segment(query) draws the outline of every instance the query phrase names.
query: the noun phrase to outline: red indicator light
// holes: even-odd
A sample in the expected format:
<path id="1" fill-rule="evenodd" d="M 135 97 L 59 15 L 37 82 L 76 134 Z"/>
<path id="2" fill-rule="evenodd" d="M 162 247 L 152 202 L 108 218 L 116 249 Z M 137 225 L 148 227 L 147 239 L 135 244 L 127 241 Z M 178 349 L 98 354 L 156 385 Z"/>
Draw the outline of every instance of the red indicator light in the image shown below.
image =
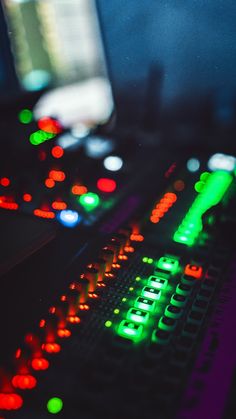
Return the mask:
<path id="1" fill-rule="evenodd" d="M 26 192 L 23 196 L 23 200 L 26 202 L 31 202 L 32 200 L 32 195 L 27 193 Z"/>
<path id="2" fill-rule="evenodd" d="M 66 177 L 64 172 L 63 171 L 55 170 L 51 170 L 49 173 L 49 178 L 54 180 L 55 181 L 61 182 L 65 180 L 65 176 Z"/>
<path id="3" fill-rule="evenodd" d="M 15 358 L 18 359 L 22 356 L 21 355 L 22 352 L 20 348 L 18 348 L 15 353 Z"/>
<path id="4" fill-rule="evenodd" d="M 45 181 L 45 186 L 48 188 L 53 188 L 55 185 L 55 181 L 53 179 L 47 178 Z"/>
<path id="5" fill-rule="evenodd" d="M 64 151 L 62 147 L 60 146 L 54 146 L 51 151 L 52 156 L 55 158 L 60 158 L 64 155 Z"/>
<path id="6" fill-rule="evenodd" d="M 44 358 L 34 358 L 31 363 L 32 368 L 37 371 L 43 370 L 47 370 L 49 366 L 49 361 Z"/>
<path id="7" fill-rule="evenodd" d="M 44 150 L 40 150 L 38 154 L 38 159 L 41 161 L 45 161 L 45 160 L 47 156 L 46 152 Z"/>
<path id="8" fill-rule="evenodd" d="M 182 180 L 178 180 L 176 181 L 175 181 L 173 185 L 175 190 L 179 192 L 180 192 L 185 188 L 185 184 Z"/>
<path id="9" fill-rule="evenodd" d="M 135 251 L 134 247 L 130 246 L 125 246 L 124 251 L 127 253 L 133 253 Z"/>
<path id="10" fill-rule="evenodd" d="M 106 178 L 100 178 L 97 182 L 97 187 L 100 191 L 108 193 L 114 192 L 117 186 L 116 182 L 114 180 Z"/>
<path id="11" fill-rule="evenodd" d="M 74 185 L 71 190 L 74 195 L 81 195 L 86 194 L 88 190 L 86 186 L 80 185 Z"/>
<path id="12" fill-rule="evenodd" d="M 52 204 L 52 208 L 56 210 L 63 210 L 67 208 L 67 204 L 65 202 L 61 201 L 54 201 Z"/>
<path id="13" fill-rule="evenodd" d="M 55 343 L 46 343 L 42 345 L 42 349 L 46 352 L 49 353 L 56 353 L 60 352 L 61 348 L 59 344 Z"/>
<path id="14" fill-rule="evenodd" d="M 39 327 L 41 328 L 45 327 L 46 322 L 45 319 L 41 319 L 39 323 Z"/>
<path id="15" fill-rule="evenodd" d="M 23 404 L 23 401 L 20 395 L 14 393 L 10 393 L 4 394 L 6 393 L 0 393 L 0 409 L 5 410 L 17 410 L 21 408 Z"/>
<path id="16" fill-rule="evenodd" d="M 184 274 L 188 276 L 195 277 L 193 278 L 200 279 L 202 276 L 203 270 L 201 266 L 194 265 L 190 264 L 187 264 L 184 270 Z"/>
<path id="17" fill-rule="evenodd" d="M 33 215 L 43 218 L 50 219 L 54 219 L 55 217 L 55 213 L 51 211 L 46 211 L 39 209 L 35 209 L 33 213 L 35 214 Z"/>
<path id="18" fill-rule="evenodd" d="M 35 388 L 37 383 L 36 378 L 29 374 L 23 374 L 21 375 L 15 375 L 12 379 L 12 385 L 16 388 L 18 388 L 22 390 Z"/>
<path id="19" fill-rule="evenodd" d="M 17 210 L 18 208 L 18 204 L 13 202 L 1 202 L 1 199 L 0 202 L 0 208 L 11 210 Z"/>
<path id="20" fill-rule="evenodd" d="M 59 122 L 52 118 L 48 117 L 43 117 L 39 119 L 38 124 L 39 129 L 40 129 L 48 133 L 58 134 L 59 133 L 62 131 L 62 128 Z"/>
<path id="21" fill-rule="evenodd" d="M 4 177 L 0 179 L 0 184 L 5 187 L 8 187 L 10 184 L 10 179 L 6 177 Z"/>

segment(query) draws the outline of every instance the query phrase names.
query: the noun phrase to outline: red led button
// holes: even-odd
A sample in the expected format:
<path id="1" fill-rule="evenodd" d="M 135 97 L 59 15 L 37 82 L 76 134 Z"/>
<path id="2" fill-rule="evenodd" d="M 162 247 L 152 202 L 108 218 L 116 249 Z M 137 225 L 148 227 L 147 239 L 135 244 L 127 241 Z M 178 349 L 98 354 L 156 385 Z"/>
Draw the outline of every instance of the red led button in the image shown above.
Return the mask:
<path id="1" fill-rule="evenodd" d="M 184 271 L 184 274 L 195 278 L 198 279 L 200 279 L 202 275 L 203 270 L 201 266 L 194 265 L 190 264 L 187 264 Z"/>
<path id="2" fill-rule="evenodd" d="M 51 151 L 52 156 L 55 158 L 61 158 L 63 156 L 64 152 L 63 148 L 60 146 L 54 146 Z"/>
<path id="3" fill-rule="evenodd" d="M 97 182 L 97 187 L 100 191 L 110 193 L 115 191 L 116 187 L 117 186 L 115 181 L 111 179 L 105 178 L 100 178 Z"/>
<path id="4" fill-rule="evenodd" d="M 10 393 L 4 394 L 6 393 L 0 393 L 0 409 L 5 410 L 17 410 L 21 408 L 23 404 L 23 400 L 22 400 L 21 396 L 15 393 Z"/>

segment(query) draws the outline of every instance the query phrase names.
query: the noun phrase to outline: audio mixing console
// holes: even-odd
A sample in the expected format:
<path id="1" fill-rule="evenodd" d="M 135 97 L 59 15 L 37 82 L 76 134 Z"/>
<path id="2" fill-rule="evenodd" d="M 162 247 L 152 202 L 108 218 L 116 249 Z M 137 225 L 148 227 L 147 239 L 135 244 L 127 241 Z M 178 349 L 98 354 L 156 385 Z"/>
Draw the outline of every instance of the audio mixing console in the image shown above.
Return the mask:
<path id="1" fill-rule="evenodd" d="M 234 178 L 235 162 L 234 157 L 218 154 L 209 159 L 201 156 L 183 161 L 182 165 L 173 164 L 161 175 L 154 172 L 150 186 L 146 185 L 147 190 L 152 190 L 151 197 L 137 206 L 133 205 L 135 198 L 127 199 L 109 219 L 101 221 L 96 230 L 95 239 L 88 240 L 65 269 L 58 274 L 58 279 L 47 277 L 54 288 L 49 296 L 45 297 L 45 308 L 39 315 L 36 305 L 28 314 L 32 320 L 31 330 L 25 330 L 19 342 L 8 352 L 2 365 L 0 399 L 1 419 L 45 419 L 55 415 L 63 419 L 122 418 L 221 418 L 231 402 L 227 399 L 236 358 L 232 351 L 232 344 L 235 340 L 235 321 L 232 313 L 235 306 L 235 240 L 235 182 Z M 76 211 L 83 216 L 81 198 L 89 195 L 85 189 L 78 194 L 80 209 Z M 46 209 L 37 206 L 38 210 L 62 214 L 64 208 Z M 111 188 L 115 184 L 105 182 L 102 186 Z M 88 186 L 84 183 L 76 185 L 80 189 Z M 64 197 L 59 201 L 68 204 Z M 17 312 L 14 325 L 17 329 Z M 47 179 L 58 181 L 49 175 Z M 75 212 L 75 207 L 66 207 Z"/>

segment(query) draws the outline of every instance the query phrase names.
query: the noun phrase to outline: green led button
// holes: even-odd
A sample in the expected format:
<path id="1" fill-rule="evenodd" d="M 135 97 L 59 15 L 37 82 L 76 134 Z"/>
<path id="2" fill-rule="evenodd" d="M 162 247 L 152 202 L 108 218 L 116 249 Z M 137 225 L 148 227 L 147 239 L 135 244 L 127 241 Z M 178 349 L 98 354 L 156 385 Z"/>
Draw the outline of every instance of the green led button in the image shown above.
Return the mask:
<path id="1" fill-rule="evenodd" d="M 164 330 L 157 329 L 153 331 L 151 341 L 152 339 L 152 342 L 163 345 L 169 344 L 168 343 L 170 339 L 170 333 Z"/>
<path id="2" fill-rule="evenodd" d="M 143 332 L 143 326 L 141 325 L 136 324 L 132 322 L 130 322 L 126 320 L 122 320 L 118 328 L 118 334 L 123 337 L 126 338 L 130 339 L 136 342 L 140 340 Z"/>
<path id="3" fill-rule="evenodd" d="M 159 300 L 161 295 L 161 291 L 154 288 L 148 287 L 147 286 L 142 289 L 141 294 L 142 296 L 153 300 Z"/>
<path id="4" fill-rule="evenodd" d="M 158 328 L 163 329 L 161 330 L 171 331 L 175 329 L 177 323 L 176 319 L 165 316 L 162 316 L 159 321 L 158 324 Z"/>
<path id="5" fill-rule="evenodd" d="M 179 307 L 177 307 L 173 305 L 168 305 L 165 309 L 165 313 L 164 311 L 165 316 L 173 319 L 177 319 L 181 317 L 182 313 L 182 309 Z"/>
<path id="6" fill-rule="evenodd" d="M 63 403 L 61 399 L 57 397 L 52 397 L 54 398 L 49 399 L 47 403 L 47 408 L 48 412 L 52 414 L 56 414 L 60 412 L 61 411 L 63 407 Z"/>
<path id="7" fill-rule="evenodd" d="M 136 323 L 144 324 L 147 323 L 147 322 L 149 318 L 149 313 L 145 311 L 138 309 L 134 308 L 130 308 L 127 313 L 127 320 L 130 320 Z"/>
<path id="8" fill-rule="evenodd" d="M 170 302 L 171 304 L 177 307 L 184 307 L 184 306 L 186 302 L 186 297 L 182 296 L 184 295 L 179 295 L 175 293 L 175 294 L 172 295 Z"/>
<path id="9" fill-rule="evenodd" d="M 168 283 L 167 279 L 162 278 L 155 276 L 150 276 L 148 279 L 147 285 L 154 288 L 159 289 L 165 289 Z"/>
<path id="10" fill-rule="evenodd" d="M 136 308 L 150 312 L 153 312 L 155 308 L 155 301 L 149 299 L 147 298 L 139 297 L 135 300 L 134 305 L 135 309 Z"/>
<path id="11" fill-rule="evenodd" d="M 86 211 L 90 211 L 94 209 L 99 205 L 100 201 L 100 199 L 98 195 L 94 193 L 90 192 L 87 193 L 82 195 L 81 195 L 78 200 L 79 200 L 79 203 L 83 206 Z"/>
<path id="12" fill-rule="evenodd" d="M 185 284 L 181 284 L 181 283 L 177 285 L 176 289 L 176 293 L 180 295 L 187 296 L 191 293 L 191 286 Z"/>
<path id="13" fill-rule="evenodd" d="M 162 257 L 158 260 L 157 265 L 158 268 L 161 269 L 165 270 L 171 273 L 171 274 L 175 274 L 178 270 L 179 265 L 179 261 L 176 258 L 165 256 L 163 257 Z"/>

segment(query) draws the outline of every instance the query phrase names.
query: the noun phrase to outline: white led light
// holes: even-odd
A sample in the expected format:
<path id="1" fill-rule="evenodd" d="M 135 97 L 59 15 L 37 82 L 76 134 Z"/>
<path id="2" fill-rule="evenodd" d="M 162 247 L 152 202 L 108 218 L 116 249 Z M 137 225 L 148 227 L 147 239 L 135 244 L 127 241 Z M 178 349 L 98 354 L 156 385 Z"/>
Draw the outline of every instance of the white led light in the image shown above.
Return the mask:
<path id="1" fill-rule="evenodd" d="M 191 172 L 196 172 L 198 171 L 200 167 L 200 163 L 198 159 L 196 158 L 190 158 L 187 162 L 187 169 Z"/>
<path id="2" fill-rule="evenodd" d="M 58 218 L 61 223 L 62 224 L 67 227 L 73 227 L 79 223 L 81 219 L 81 218 L 77 212 L 76 211 L 68 210 L 62 210 L 59 214 Z"/>
<path id="3" fill-rule="evenodd" d="M 215 153 L 217 154 L 212 155 L 209 160 L 208 163 L 208 168 L 212 171 L 220 170 L 224 170 L 230 172 L 234 170 L 236 162 L 236 158 L 230 155 L 228 155 L 220 153 Z"/>
<path id="4" fill-rule="evenodd" d="M 67 149 L 71 147 L 75 147 L 80 145 L 81 143 L 82 145 L 82 138 L 76 138 L 72 135 L 69 133 L 65 133 L 61 135 L 60 135 L 57 140 L 56 143 L 64 149 Z"/>
<path id="5" fill-rule="evenodd" d="M 95 136 L 86 138 L 85 145 L 85 151 L 87 156 L 93 158 L 97 159 L 105 157 L 107 154 L 111 152 L 114 147 L 114 144 L 112 140 L 106 138 Z"/>
<path id="6" fill-rule="evenodd" d="M 123 164 L 123 160 L 120 157 L 116 156 L 109 156 L 105 158 L 103 163 L 105 168 L 110 171 L 118 171 L 122 168 Z"/>

